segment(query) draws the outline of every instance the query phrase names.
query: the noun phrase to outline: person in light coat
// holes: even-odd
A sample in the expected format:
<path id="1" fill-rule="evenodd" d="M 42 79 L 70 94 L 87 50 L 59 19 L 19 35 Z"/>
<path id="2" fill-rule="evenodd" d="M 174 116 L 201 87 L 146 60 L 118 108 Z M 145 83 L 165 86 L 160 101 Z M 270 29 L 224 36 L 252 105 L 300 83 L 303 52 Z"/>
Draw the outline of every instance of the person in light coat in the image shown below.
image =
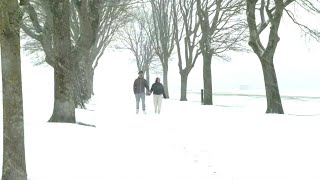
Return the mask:
<path id="1" fill-rule="evenodd" d="M 166 97 L 163 84 L 161 83 L 160 82 L 160 78 L 157 77 L 150 90 L 150 94 L 153 93 L 153 97 L 154 107 L 155 113 L 161 114 L 160 113 L 161 111 L 162 99 L 163 98 L 167 99 L 166 98 Z"/>

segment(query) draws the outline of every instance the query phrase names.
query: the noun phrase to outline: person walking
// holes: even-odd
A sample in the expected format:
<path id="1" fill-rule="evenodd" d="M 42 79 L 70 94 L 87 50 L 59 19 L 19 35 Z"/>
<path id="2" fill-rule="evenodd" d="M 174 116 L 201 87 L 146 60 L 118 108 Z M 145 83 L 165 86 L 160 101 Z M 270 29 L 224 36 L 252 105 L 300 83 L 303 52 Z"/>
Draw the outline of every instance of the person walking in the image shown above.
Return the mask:
<path id="1" fill-rule="evenodd" d="M 164 86 L 160 82 L 160 78 L 157 77 L 151 88 L 150 93 L 150 94 L 153 93 L 153 98 L 155 113 L 156 113 L 160 114 L 162 102 L 162 98 L 165 98 L 166 99 L 165 91 L 164 90 Z"/>
<path id="2" fill-rule="evenodd" d="M 147 90 L 147 94 L 149 94 L 149 87 L 147 82 L 144 78 L 144 74 L 143 71 L 139 71 L 138 73 L 138 77 L 139 78 L 135 79 L 133 86 L 133 90 L 135 95 L 136 101 L 136 114 L 140 113 L 139 112 L 139 108 L 140 100 L 141 98 L 142 104 L 142 109 L 145 115 L 146 113 L 145 96 L 145 89 Z"/>

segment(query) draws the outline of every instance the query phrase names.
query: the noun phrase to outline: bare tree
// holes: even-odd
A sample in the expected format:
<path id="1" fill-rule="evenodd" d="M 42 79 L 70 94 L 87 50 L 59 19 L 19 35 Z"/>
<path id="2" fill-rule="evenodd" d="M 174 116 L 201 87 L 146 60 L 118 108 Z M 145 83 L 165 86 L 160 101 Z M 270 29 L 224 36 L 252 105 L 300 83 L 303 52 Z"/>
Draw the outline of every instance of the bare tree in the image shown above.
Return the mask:
<path id="1" fill-rule="evenodd" d="M 77 107 L 85 108 L 85 103 L 87 103 L 93 93 L 93 83 L 94 69 L 98 66 L 98 62 L 107 46 L 113 39 L 115 32 L 127 21 L 129 9 L 132 4 L 133 0 L 115 0 L 111 1 L 89 0 L 71 0 L 71 21 L 72 53 L 71 59 L 74 59 L 76 76 L 73 77 L 75 89 L 74 87 L 75 102 Z M 54 67 L 53 49 L 52 32 L 52 13 L 49 4 L 51 0 L 36 1 L 34 0 L 26 0 L 27 4 L 26 8 L 24 10 L 28 15 L 24 18 L 30 21 L 25 21 L 22 25 L 23 30 L 31 37 L 37 40 L 41 45 L 45 53 L 47 63 Z"/>
<path id="2" fill-rule="evenodd" d="M 152 40 L 147 31 L 153 27 L 148 27 L 150 20 L 149 12 L 147 12 L 143 6 L 139 6 L 136 11 L 133 15 L 133 19 L 124 27 L 122 32 L 119 37 L 121 41 L 125 48 L 130 50 L 134 56 L 138 71 L 141 70 L 146 74 L 146 79 L 149 85 L 150 83 L 150 67 L 152 63 L 154 63 L 155 50 L 152 45 Z"/>
<path id="3" fill-rule="evenodd" d="M 133 0 L 118 0 L 114 1 L 100 1 L 98 11 L 99 9 L 100 20 L 96 39 L 94 45 L 91 46 L 90 51 L 89 58 L 89 62 L 90 70 L 88 76 L 89 81 L 88 82 L 89 93 L 94 95 L 93 82 L 94 74 L 94 70 L 96 69 L 103 54 L 108 45 L 113 41 L 115 35 L 121 27 L 122 27 L 128 22 L 131 3 L 129 3 Z"/>
<path id="4" fill-rule="evenodd" d="M 50 66 L 54 67 L 53 43 L 52 37 L 53 25 L 53 19 L 51 10 L 50 5 L 50 0 L 37 1 L 29 0 L 24 0 L 25 4 L 22 9 L 25 14 L 22 22 L 21 27 L 26 34 L 31 38 L 36 41 L 32 43 L 25 49 L 29 49 L 31 47 L 35 48 L 42 47 L 39 49 L 31 49 L 30 53 L 36 53 L 39 51 L 44 51 L 45 56 L 45 60 Z M 39 42 L 40 46 L 37 44 Z M 30 42 L 29 40 L 26 42 Z"/>
<path id="5" fill-rule="evenodd" d="M 73 79 L 74 81 L 75 99 L 76 105 L 85 108 L 85 103 L 87 103 L 91 97 L 91 88 L 90 84 L 93 79 L 93 70 L 92 65 L 89 60 L 90 54 L 90 49 L 94 44 L 96 40 L 98 31 L 100 15 L 98 10 L 100 1 L 98 0 L 71 0 L 74 11 L 71 12 L 78 14 L 71 17 L 77 16 L 79 18 L 73 18 L 72 27 L 76 30 L 72 32 L 74 38 L 73 43 L 72 53 L 71 57 L 75 63 L 74 71 L 75 71 Z"/>
<path id="6" fill-rule="evenodd" d="M 197 14 L 199 17 L 200 24 L 202 35 L 201 33 L 200 46 L 201 52 L 203 59 L 203 70 L 204 92 L 204 105 L 212 105 L 212 83 L 211 64 L 213 56 L 224 59 L 230 58 L 223 53 L 231 50 L 234 51 L 240 51 L 244 50 L 242 43 L 244 42 L 245 38 L 244 34 L 246 27 L 245 19 L 241 17 L 244 7 L 245 0 L 217 0 L 213 1 L 207 0 L 197 0 Z"/>
<path id="7" fill-rule="evenodd" d="M 298 1 L 292 0 L 288 0 L 285 2 L 286 6 L 285 11 L 290 18 L 300 29 L 303 33 L 304 33 L 305 37 L 315 40 L 320 43 L 320 33 L 319 26 L 317 27 L 311 26 L 315 24 L 314 21 L 305 22 L 305 19 L 301 20 L 297 15 L 298 12 L 291 11 L 287 6 L 292 3 L 296 5 L 294 9 L 300 8 L 299 9 L 303 12 L 311 16 L 316 18 L 314 19 L 318 19 L 320 14 L 320 0 L 310 0 Z"/>
<path id="8" fill-rule="evenodd" d="M 172 22 L 173 15 L 172 0 L 151 0 L 153 22 L 154 30 L 152 35 L 150 36 L 154 37 L 152 42 L 155 49 L 155 53 L 159 58 L 161 62 L 163 69 L 163 81 L 165 89 L 165 93 L 168 99 L 169 98 L 168 83 L 168 65 L 169 59 L 174 48 L 174 29 L 173 20 Z"/>
<path id="9" fill-rule="evenodd" d="M 71 48 L 70 15 L 70 2 L 63 0 L 52 0 L 51 10 L 53 15 L 53 35 L 54 57 L 55 57 L 54 62 L 54 106 L 53 113 L 49 121 L 50 122 L 61 122 L 74 123 L 76 122 L 75 115 L 75 107 L 73 94 L 74 92 L 73 76 L 74 72 L 74 62 L 71 58 Z"/>
<path id="10" fill-rule="evenodd" d="M 173 0 L 174 13 L 173 20 L 175 36 L 174 35 L 175 43 L 177 48 L 179 73 L 181 77 L 181 92 L 180 101 L 187 101 L 187 88 L 188 76 L 194 66 L 199 55 L 201 54 L 199 46 L 200 26 L 199 20 L 196 11 L 196 0 Z M 181 39 L 183 39 L 183 48 L 181 48 L 180 43 Z M 183 64 L 186 66 L 183 68 Z"/>
<path id="11" fill-rule="evenodd" d="M 292 0 L 262 0 L 258 1 L 254 0 L 247 0 L 247 19 L 249 27 L 250 34 L 249 45 L 253 50 L 258 57 L 260 61 L 262 67 L 265 85 L 266 94 L 267 100 L 267 108 L 266 113 L 272 113 L 283 114 L 284 112 L 282 105 L 281 98 L 278 85 L 273 59 L 278 43 L 280 40 L 278 33 L 282 17 L 284 12 L 287 12 L 291 18 L 304 32 L 317 39 L 319 39 L 319 32 L 315 31 L 308 27 L 298 22 L 295 18 L 292 12 L 286 9 L 287 6 L 295 2 L 301 6 L 301 7 L 317 13 L 319 14 L 319 9 L 312 2 L 307 0 L 299 2 Z M 261 33 L 265 31 L 267 26 L 270 29 L 266 45 L 263 44 L 261 40 Z M 312 1 L 318 4 L 319 7 L 319 1 Z M 257 18 L 257 12 L 259 15 Z"/>
<path id="12" fill-rule="evenodd" d="M 99 13 L 102 18 L 100 18 L 99 29 L 97 37 L 94 46 L 91 47 L 90 56 L 90 61 L 92 62 L 94 70 L 98 66 L 98 62 L 103 54 L 106 48 L 113 40 L 117 32 L 119 32 L 119 29 L 126 25 L 130 19 L 131 13 L 131 8 L 136 2 L 132 0 L 119 0 L 115 1 L 101 1 L 99 8 Z"/>
<path id="13" fill-rule="evenodd" d="M 282 114 L 284 113 L 281 101 L 276 74 L 273 62 L 273 59 L 277 45 L 280 39 L 279 38 L 278 33 L 280 22 L 285 6 L 283 0 L 278 0 L 272 5 L 269 0 L 267 0 L 267 3 L 263 0 L 261 2 L 259 10 L 260 10 L 260 18 L 261 22 L 260 25 L 257 25 L 256 20 L 256 8 L 258 1 L 252 0 L 247 0 L 247 19 L 249 27 L 250 35 L 249 44 L 255 53 L 258 57 L 261 63 L 263 71 L 267 100 L 267 109 L 266 113 L 275 113 Z M 265 17 L 265 10 L 267 11 L 267 15 L 270 20 L 270 30 L 268 42 L 266 47 L 261 43 L 260 35 L 267 25 Z M 275 8 L 273 13 L 270 9 Z"/>
<path id="14" fill-rule="evenodd" d="M 72 22 L 70 28 L 71 28 L 72 46 L 71 56 L 69 60 L 73 65 L 67 67 L 72 69 L 57 70 L 61 73 L 67 73 L 62 76 L 71 76 L 73 93 L 71 93 L 67 90 L 57 90 L 57 88 L 67 88 L 64 86 L 55 86 L 55 91 L 63 92 L 68 91 L 64 96 L 68 95 L 72 95 L 74 99 L 75 107 L 85 108 L 85 103 L 87 103 L 93 93 L 93 82 L 94 70 L 98 65 L 98 61 L 102 55 L 105 48 L 110 42 L 112 40 L 115 33 L 126 21 L 127 15 L 131 0 L 117 0 L 111 1 L 89 0 L 72 0 L 70 3 L 71 14 L 70 18 Z M 45 53 L 45 61 L 54 68 L 56 73 L 57 63 L 53 53 L 56 50 L 53 41 L 53 16 L 51 6 L 51 0 L 36 1 L 32 0 L 26 0 L 26 5 L 23 12 L 27 13 L 26 19 L 30 21 L 24 21 L 22 27 L 27 34 L 38 41 Z M 54 108 L 53 115 L 49 121 L 57 121 L 57 116 L 63 112 L 59 112 L 58 108 Z M 59 118 L 61 119 L 58 121 L 75 122 L 75 120 L 67 120 L 71 118 Z M 55 102 L 60 100 L 55 99 Z M 58 96 L 54 95 L 56 99 Z M 69 79 L 69 77 L 64 78 Z"/>
<path id="15" fill-rule="evenodd" d="M 3 180 L 27 180 L 26 164 L 25 157 L 24 129 L 23 108 L 22 83 L 21 78 L 21 67 L 20 44 L 20 27 L 21 17 L 19 13 L 19 8 L 18 1 L 14 0 L 2 0 L 0 3 L 0 37 L 1 57 L 3 101 L 3 154 L 2 177 Z"/>

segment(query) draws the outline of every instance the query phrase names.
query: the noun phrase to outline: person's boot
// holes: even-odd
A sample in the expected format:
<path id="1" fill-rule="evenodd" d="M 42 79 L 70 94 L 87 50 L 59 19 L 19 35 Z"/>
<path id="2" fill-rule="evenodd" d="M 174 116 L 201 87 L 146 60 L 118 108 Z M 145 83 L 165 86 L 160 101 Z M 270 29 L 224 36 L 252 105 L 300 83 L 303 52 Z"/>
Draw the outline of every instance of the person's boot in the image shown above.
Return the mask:
<path id="1" fill-rule="evenodd" d="M 136 114 L 140 113 L 139 112 L 139 109 L 136 109 Z"/>

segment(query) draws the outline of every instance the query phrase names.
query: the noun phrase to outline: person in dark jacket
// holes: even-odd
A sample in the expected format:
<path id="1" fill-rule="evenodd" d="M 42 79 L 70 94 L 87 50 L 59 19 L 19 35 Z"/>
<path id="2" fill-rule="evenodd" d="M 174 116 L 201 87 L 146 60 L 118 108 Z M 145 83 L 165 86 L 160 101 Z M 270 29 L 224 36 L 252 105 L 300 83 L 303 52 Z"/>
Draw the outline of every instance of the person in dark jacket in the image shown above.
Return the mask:
<path id="1" fill-rule="evenodd" d="M 137 79 L 135 79 L 133 86 L 133 90 L 135 95 L 136 101 L 136 114 L 140 113 L 139 112 L 139 110 L 140 98 L 142 102 L 142 109 L 144 113 L 145 114 L 146 114 L 145 97 L 145 93 L 146 95 L 145 89 L 147 90 L 147 94 L 149 94 L 149 87 L 147 81 L 144 79 L 143 74 L 144 74 L 143 71 L 139 71 L 139 75 Z"/>
<path id="2" fill-rule="evenodd" d="M 164 86 L 160 82 L 160 78 L 157 77 L 151 88 L 150 93 L 153 93 L 153 98 L 155 113 L 156 113 L 160 114 L 162 102 L 162 98 L 165 98 L 166 99 L 165 91 L 164 90 Z"/>

